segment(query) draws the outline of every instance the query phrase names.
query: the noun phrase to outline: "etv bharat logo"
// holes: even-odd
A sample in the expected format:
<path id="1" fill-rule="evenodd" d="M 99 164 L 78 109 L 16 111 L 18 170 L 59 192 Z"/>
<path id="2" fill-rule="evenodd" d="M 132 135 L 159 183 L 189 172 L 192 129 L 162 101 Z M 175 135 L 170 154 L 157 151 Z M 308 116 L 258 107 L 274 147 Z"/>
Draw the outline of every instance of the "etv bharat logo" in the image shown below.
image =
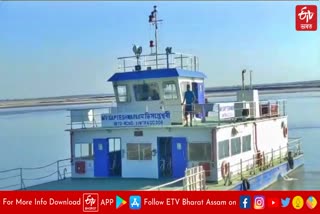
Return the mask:
<path id="1" fill-rule="evenodd" d="M 98 212 L 99 210 L 99 197 L 98 193 L 84 193 L 83 196 L 83 212 Z"/>
<path id="2" fill-rule="evenodd" d="M 315 5 L 297 5 L 296 8 L 296 30 L 299 31 L 316 31 L 317 29 L 317 6 Z"/>

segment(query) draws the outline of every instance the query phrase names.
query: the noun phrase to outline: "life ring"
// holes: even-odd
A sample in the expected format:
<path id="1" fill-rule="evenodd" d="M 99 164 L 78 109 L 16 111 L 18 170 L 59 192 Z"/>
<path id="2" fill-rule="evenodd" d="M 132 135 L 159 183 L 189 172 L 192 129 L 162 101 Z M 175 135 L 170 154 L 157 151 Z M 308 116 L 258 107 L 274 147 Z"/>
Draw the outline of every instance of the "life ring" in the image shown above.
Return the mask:
<path id="1" fill-rule="evenodd" d="M 286 127 L 283 128 L 283 133 L 284 137 L 287 137 L 288 132 L 288 128 Z"/>
<path id="2" fill-rule="evenodd" d="M 286 137 L 287 137 L 288 133 L 288 129 L 286 124 L 283 122 L 282 122 L 283 136 Z"/>
<path id="3" fill-rule="evenodd" d="M 223 161 L 221 165 L 221 174 L 224 180 L 225 179 L 228 177 L 229 173 L 229 164 L 225 161 Z"/>
<path id="4" fill-rule="evenodd" d="M 243 179 L 242 182 L 242 190 L 247 191 L 245 190 L 250 190 L 250 184 L 248 180 L 249 179 Z"/>

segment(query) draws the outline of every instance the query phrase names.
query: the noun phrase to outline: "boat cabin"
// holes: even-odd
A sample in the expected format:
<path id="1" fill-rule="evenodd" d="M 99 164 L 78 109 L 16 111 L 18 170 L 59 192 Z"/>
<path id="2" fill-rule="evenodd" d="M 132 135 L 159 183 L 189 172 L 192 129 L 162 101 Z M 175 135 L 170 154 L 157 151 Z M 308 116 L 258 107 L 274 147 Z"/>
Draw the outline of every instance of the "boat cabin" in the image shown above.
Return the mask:
<path id="1" fill-rule="evenodd" d="M 183 106 L 180 105 L 189 84 L 196 98 L 196 103 L 201 105 L 205 103 L 204 84 L 205 74 L 197 70 L 197 57 L 184 54 L 160 54 L 158 64 L 156 69 L 155 59 L 155 55 L 147 55 L 141 56 L 144 62 L 137 65 L 129 64 L 136 57 L 125 57 L 119 58 L 121 67 L 119 68 L 121 72 L 115 73 L 108 81 L 112 82 L 117 105 L 116 109 L 117 113 L 160 113 L 170 112 L 170 123 L 162 124 L 163 125 L 183 124 Z M 139 126 L 139 124 L 128 121 L 122 121 L 133 126 Z M 199 112 L 199 118 L 203 115 L 204 112 Z M 127 70 L 133 68 L 132 72 Z M 169 62 L 164 64 L 162 61 Z"/>

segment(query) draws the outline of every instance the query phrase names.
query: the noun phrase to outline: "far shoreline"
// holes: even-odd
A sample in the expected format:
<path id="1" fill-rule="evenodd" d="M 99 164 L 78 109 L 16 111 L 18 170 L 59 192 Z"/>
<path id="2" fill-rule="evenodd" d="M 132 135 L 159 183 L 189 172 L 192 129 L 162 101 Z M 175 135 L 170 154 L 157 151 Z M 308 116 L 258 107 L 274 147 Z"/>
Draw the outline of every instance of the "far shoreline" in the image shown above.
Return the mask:
<path id="1" fill-rule="evenodd" d="M 56 98 L 43 98 L 27 99 L 13 100 L 5 101 L 7 100 L 0 101 L 0 110 L 3 109 L 21 108 L 36 107 L 62 106 L 75 105 L 98 104 L 110 104 L 115 102 L 114 96 L 97 97 L 96 95 L 86 96 L 82 98 L 78 96 L 73 96 L 75 97 L 70 96 L 67 98 L 62 97 L 60 98 L 54 97 Z M 316 92 L 320 92 L 320 88 L 306 88 L 304 89 L 286 89 L 278 90 L 280 89 L 274 90 L 260 90 L 259 93 L 261 95 L 284 94 L 305 93 Z M 211 92 L 206 95 L 207 98 L 211 98 L 218 97 L 216 98 L 236 96 L 236 92 Z"/>

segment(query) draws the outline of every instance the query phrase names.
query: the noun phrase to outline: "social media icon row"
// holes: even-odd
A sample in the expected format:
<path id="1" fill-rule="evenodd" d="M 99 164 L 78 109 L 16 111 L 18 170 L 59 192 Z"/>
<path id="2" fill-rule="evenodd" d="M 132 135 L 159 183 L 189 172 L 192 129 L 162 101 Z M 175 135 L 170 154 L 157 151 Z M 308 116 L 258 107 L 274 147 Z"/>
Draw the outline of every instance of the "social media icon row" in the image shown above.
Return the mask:
<path id="1" fill-rule="evenodd" d="M 288 197 L 284 198 L 277 198 L 275 197 L 271 198 L 271 197 L 266 200 L 265 196 L 259 195 L 255 196 L 254 195 L 253 204 L 253 208 L 258 210 L 266 208 L 265 207 L 267 202 L 267 204 L 268 208 L 275 208 L 280 207 L 280 203 L 282 208 L 288 207 L 290 203 L 290 198 Z M 240 208 L 243 209 L 250 209 L 251 207 L 251 197 L 249 196 L 240 196 Z M 302 208 L 304 205 L 304 199 L 300 196 L 295 196 L 292 200 L 292 204 L 293 208 L 298 210 Z M 317 201 L 315 197 L 311 196 L 307 198 L 306 202 L 305 202 L 308 208 L 313 209 L 317 206 Z"/>

